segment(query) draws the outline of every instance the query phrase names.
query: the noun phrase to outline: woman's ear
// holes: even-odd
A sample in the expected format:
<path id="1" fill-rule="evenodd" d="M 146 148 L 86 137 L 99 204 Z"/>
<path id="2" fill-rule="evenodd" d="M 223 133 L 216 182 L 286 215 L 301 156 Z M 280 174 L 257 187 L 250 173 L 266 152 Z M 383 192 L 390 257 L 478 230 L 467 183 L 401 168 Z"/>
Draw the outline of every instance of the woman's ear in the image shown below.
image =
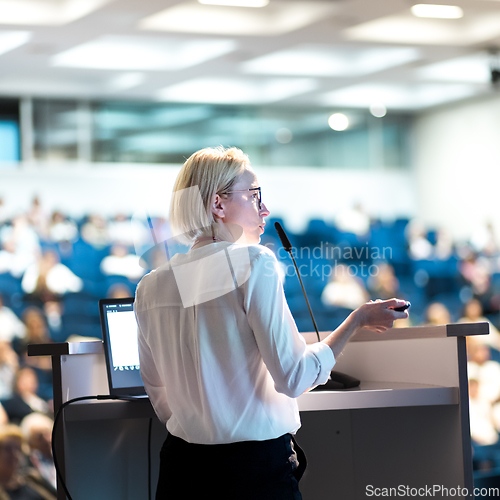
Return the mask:
<path id="1" fill-rule="evenodd" d="M 221 198 L 219 194 L 215 194 L 215 195 L 212 201 L 212 215 L 213 213 L 215 219 L 219 219 L 223 220 L 225 215 L 224 212 L 224 202 L 223 198 Z"/>

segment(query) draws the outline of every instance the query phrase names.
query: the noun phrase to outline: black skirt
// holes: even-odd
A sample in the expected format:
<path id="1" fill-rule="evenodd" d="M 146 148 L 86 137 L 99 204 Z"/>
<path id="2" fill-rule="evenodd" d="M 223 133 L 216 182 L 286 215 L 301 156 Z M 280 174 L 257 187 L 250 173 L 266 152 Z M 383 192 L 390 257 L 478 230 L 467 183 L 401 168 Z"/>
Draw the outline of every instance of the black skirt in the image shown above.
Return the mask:
<path id="1" fill-rule="evenodd" d="M 156 500 L 196 500 L 200 499 L 233 500 L 301 500 L 298 483 L 306 467 L 305 455 L 289 433 L 278 438 L 264 441 L 250 441 L 216 445 L 191 444 L 169 433 L 160 453 L 160 468 Z"/>

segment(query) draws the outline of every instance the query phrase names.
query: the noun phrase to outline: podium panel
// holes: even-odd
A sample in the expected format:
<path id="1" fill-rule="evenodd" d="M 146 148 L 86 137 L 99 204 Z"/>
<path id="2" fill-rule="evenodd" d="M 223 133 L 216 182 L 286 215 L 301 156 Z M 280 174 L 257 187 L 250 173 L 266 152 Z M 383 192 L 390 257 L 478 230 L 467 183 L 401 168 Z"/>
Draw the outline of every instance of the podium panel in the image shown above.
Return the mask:
<path id="1" fill-rule="evenodd" d="M 435 489 L 434 498 L 446 498 L 449 494 L 440 495 L 436 488 L 465 488 L 473 492 L 472 451 L 469 426 L 466 335 L 488 334 L 488 323 L 476 323 L 395 329 L 380 334 L 364 331 L 354 336 L 338 360 L 335 369 L 361 379 L 360 387 L 343 391 L 308 392 L 297 398 L 303 424 L 296 439 L 307 454 L 308 466 L 300 485 L 304 500 L 362 500 L 388 489 L 411 496 L 419 488 Z M 166 428 L 157 420 L 148 398 L 131 401 L 84 400 L 66 407 L 56 439 L 56 450 L 68 488 L 74 499 L 89 498 L 96 500 L 147 500 L 150 489 L 154 499 L 159 463 L 159 451 L 166 436 Z M 29 345 L 28 355 L 52 355 L 55 410 L 71 398 L 109 394 L 101 342 Z M 148 474 L 148 449 L 150 420 L 151 424 L 151 478 Z M 315 333 L 304 333 L 305 341 L 314 343 Z M 58 500 L 66 499 L 59 484 Z"/>

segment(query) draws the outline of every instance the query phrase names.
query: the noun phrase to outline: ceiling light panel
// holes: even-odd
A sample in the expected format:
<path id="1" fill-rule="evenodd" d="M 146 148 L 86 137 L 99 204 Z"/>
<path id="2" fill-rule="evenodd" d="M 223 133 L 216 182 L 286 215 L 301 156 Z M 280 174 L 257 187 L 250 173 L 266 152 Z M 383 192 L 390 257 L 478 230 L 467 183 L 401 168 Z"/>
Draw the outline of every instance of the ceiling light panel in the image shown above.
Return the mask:
<path id="1" fill-rule="evenodd" d="M 474 85 L 460 84 L 399 84 L 367 83 L 356 85 L 325 94 L 319 97 L 320 103 L 324 105 L 360 108 L 369 108 L 373 102 L 382 102 L 389 109 L 416 110 L 472 96 L 478 91 Z"/>
<path id="2" fill-rule="evenodd" d="M 428 44 L 466 46 L 494 39 L 500 36 L 500 14 L 498 10 L 467 16 L 461 19 L 452 20 L 448 19 L 429 19 L 413 17 L 410 12 L 381 18 L 346 29 L 342 33 L 347 40 L 424 45 Z"/>
<path id="3" fill-rule="evenodd" d="M 266 6 L 269 4 L 269 0 L 198 0 L 199 4 L 210 5 L 229 6 L 238 7 L 242 7 L 261 8 Z"/>
<path id="4" fill-rule="evenodd" d="M 417 17 L 431 18 L 452 19 L 458 19 L 463 17 L 463 11 L 460 7 L 456 6 L 448 5 L 426 4 L 417 4 L 411 7 L 412 14 Z"/>
<path id="5" fill-rule="evenodd" d="M 27 31 L 0 31 L 0 55 L 8 52 L 28 42 L 31 37 L 31 33 Z"/>
<path id="6" fill-rule="evenodd" d="M 281 79 L 253 80 L 238 78 L 217 78 L 201 78 L 188 81 L 162 89 L 157 96 L 159 100 L 175 102 L 196 102 L 224 104 L 254 104 L 274 102 L 307 92 L 315 90 L 317 85 L 315 80 L 303 78 L 291 79 Z"/>
<path id="7" fill-rule="evenodd" d="M 191 40 L 171 39 L 148 37 L 121 36 L 107 35 L 55 55 L 51 63 L 55 66 L 117 70 L 177 70 L 189 67 L 225 54 L 236 49 L 236 43 L 230 40 Z"/>
<path id="8" fill-rule="evenodd" d="M 257 74 L 292 75 L 327 76 L 356 76 L 372 73 L 417 60 L 420 56 L 420 50 L 413 48 L 383 47 L 379 48 L 371 47 L 336 47 L 321 45 L 302 45 L 291 49 L 273 53 L 248 61 L 242 65 L 243 72 Z"/>
<path id="9" fill-rule="evenodd" d="M 139 24 L 139 28 L 149 30 L 230 35 L 250 35 L 259 36 L 284 34 L 307 26 L 336 12 L 337 8 L 334 2 L 291 2 L 270 3 L 267 7 L 260 9 L 238 9 L 227 7 L 200 4 L 195 2 L 183 2 L 144 19 Z"/>
<path id="10" fill-rule="evenodd" d="M 111 0 L 0 0 L 0 23 L 3 24 L 52 26 L 63 25 L 83 17 L 98 9 Z"/>
<path id="11" fill-rule="evenodd" d="M 470 56 L 452 59 L 422 67 L 415 70 L 415 73 L 418 79 L 432 81 L 444 81 L 465 82 L 489 84 L 491 77 L 490 65 L 491 61 L 487 53 L 481 53 Z"/>

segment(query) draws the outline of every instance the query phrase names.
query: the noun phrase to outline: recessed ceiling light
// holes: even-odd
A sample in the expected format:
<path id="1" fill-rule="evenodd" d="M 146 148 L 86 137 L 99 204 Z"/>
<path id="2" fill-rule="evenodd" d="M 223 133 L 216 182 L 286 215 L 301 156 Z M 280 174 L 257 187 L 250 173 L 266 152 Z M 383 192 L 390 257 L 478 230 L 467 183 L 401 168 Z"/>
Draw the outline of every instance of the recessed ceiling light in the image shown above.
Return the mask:
<path id="1" fill-rule="evenodd" d="M 431 18 L 450 19 L 458 19 L 463 17 L 463 10 L 458 6 L 448 5 L 426 4 L 417 4 L 411 7 L 412 14 L 417 17 Z"/>
<path id="2" fill-rule="evenodd" d="M 110 35 L 106 35 L 75 47 L 56 55 L 52 60 L 52 64 L 56 66 L 117 70 L 175 70 L 187 68 L 230 52 L 236 48 L 236 43 L 230 40 L 177 40 L 173 39 Z"/>
<path id="3" fill-rule="evenodd" d="M 330 116 L 328 120 L 328 124 L 333 130 L 338 131 L 343 131 L 347 129 L 349 125 L 349 121 L 346 115 L 345 115 L 341 113 L 335 113 Z"/>
<path id="4" fill-rule="evenodd" d="M 435 81 L 445 81 L 464 82 L 488 84 L 491 78 L 490 61 L 488 54 L 483 52 L 463 57 L 451 59 L 421 67 L 415 70 L 417 77 L 422 80 Z"/>
<path id="5" fill-rule="evenodd" d="M 472 14 L 461 19 L 453 21 L 446 19 L 427 19 L 414 17 L 409 11 L 404 14 L 392 15 L 376 19 L 348 28 L 342 32 L 342 36 L 350 40 L 403 44 L 422 45 L 433 44 L 466 47 L 483 42 L 488 42 L 500 36 L 500 11 L 492 11 Z"/>
<path id="6" fill-rule="evenodd" d="M 246 62 L 242 64 L 242 70 L 247 73 L 258 74 L 328 76 L 354 76 L 372 73 L 417 60 L 420 56 L 420 52 L 417 48 L 405 47 L 346 47 L 326 45 L 304 44 L 289 49 L 268 54 Z"/>
<path id="7" fill-rule="evenodd" d="M 0 54 L 3 54 L 12 50 L 28 42 L 31 37 L 31 33 L 27 31 L 2 31 L 0 34 Z"/>
<path id="8" fill-rule="evenodd" d="M 258 8 L 267 6 L 269 4 L 269 0 L 198 0 L 199 4 L 211 5 L 228 6 L 243 7 L 247 7 Z"/>
<path id="9" fill-rule="evenodd" d="M 469 97 L 477 93 L 478 89 L 475 85 L 462 84 L 438 83 L 413 84 L 378 83 L 374 82 L 355 85 L 324 94 L 319 98 L 319 102 L 324 105 L 345 107 L 368 108 L 374 102 L 383 102 L 385 106 L 395 109 L 419 109 Z"/>
<path id="10" fill-rule="evenodd" d="M 196 102 L 226 104 L 253 104 L 273 102 L 314 90 L 317 86 L 316 80 L 304 78 L 290 78 L 285 81 L 281 79 L 261 79 L 255 80 L 239 78 L 206 77 L 186 81 L 173 85 L 161 90 L 158 94 L 158 99 L 163 101 L 182 102 Z"/>
<path id="11" fill-rule="evenodd" d="M 338 10 L 335 2 L 323 2 L 309 1 L 278 2 L 272 3 L 265 9 L 232 9 L 224 6 L 204 5 L 193 2 L 183 2 L 156 13 L 141 20 L 139 24 L 139 29 L 178 32 L 246 36 L 274 36 L 295 31 L 327 17 Z"/>
<path id="12" fill-rule="evenodd" d="M 146 78 L 144 73 L 136 72 L 129 73 L 124 73 L 115 77 L 110 80 L 108 84 L 110 88 L 117 91 L 131 89 L 143 84 Z"/>
<path id="13" fill-rule="evenodd" d="M 53 26 L 66 24 L 81 18 L 96 10 L 111 0 L 108 0 L 16 0 L 0 0 L 0 20 L 1 24 Z"/>

